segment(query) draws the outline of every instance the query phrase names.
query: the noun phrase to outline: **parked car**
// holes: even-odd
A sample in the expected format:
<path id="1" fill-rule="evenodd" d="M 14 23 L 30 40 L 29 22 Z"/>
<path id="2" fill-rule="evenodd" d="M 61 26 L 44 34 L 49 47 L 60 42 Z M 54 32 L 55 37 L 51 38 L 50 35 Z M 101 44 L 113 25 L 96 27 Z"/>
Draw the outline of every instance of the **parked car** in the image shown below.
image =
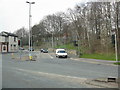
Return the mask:
<path id="1" fill-rule="evenodd" d="M 24 48 L 20 47 L 19 50 L 26 50 Z"/>
<path id="2" fill-rule="evenodd" d="M 65 49 L 56 49 L 56 57 L 59 57 L 57 58 L 62 57 L 68 58 L 67 57 L 67 51 L 66 53 Z"/>
<path id="3" fill-rule="evenodd" d="M 29 51 L 34 51 L 33 47 L 32 49 L 31 47 L 30 50 L 28 48 L 28 52 Z"/>
<path id="4" fill-rule="evenodd" d="M 40 49 L 40 50 L 42 53 L 44 49 Z"/>
<path id="5" fill-rule="evenodd" d="M 48 53 L 48 50 L 47 49 L 43 49 L 42 53 L 43 52 L 44 53 Z"/>

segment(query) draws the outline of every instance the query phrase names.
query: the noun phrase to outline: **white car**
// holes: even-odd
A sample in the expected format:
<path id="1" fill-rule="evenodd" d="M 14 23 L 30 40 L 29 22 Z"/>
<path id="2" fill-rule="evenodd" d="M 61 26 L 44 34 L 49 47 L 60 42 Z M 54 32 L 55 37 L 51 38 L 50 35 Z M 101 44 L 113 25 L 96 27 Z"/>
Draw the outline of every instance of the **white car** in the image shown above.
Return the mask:
<path id="1" fill-rule="evenodd" d="M 59 57 L 57 58 L 62 57 L 68 58 L 67 57 L 67 51 L 66 53 L 65 49 L 56 49 L 56 57 Z"/>

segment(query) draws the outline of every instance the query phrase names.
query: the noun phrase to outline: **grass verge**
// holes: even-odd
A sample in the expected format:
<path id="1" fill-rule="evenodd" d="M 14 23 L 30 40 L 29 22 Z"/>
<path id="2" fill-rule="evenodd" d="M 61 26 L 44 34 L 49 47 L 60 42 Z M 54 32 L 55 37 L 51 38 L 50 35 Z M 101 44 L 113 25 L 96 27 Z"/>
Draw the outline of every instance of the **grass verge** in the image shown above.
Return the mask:
<path id="1" fill-rule="evenodd" d="M 103 54 L 83 54 L 83 55 L 79 57 L 81 58 L 86 58 L 95 59 L 106 60 L 115 61 L 116 59 L 115 60 L 115 55 L 113 54 L 107 54 L 109 55 Z"/>
<path id="2" fill-rule="evenodd" d="M 113 63 L 116 65 L 120 65 L 120 62 L 115 62 L 117 63 Z"/>

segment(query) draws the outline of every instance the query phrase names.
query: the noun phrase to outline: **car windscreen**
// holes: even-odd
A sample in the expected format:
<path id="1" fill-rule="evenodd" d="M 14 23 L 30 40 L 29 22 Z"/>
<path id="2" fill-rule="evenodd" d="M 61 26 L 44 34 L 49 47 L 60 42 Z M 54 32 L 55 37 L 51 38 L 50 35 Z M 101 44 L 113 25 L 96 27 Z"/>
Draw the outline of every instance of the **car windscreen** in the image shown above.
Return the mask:
<path id="1" fill-rule="evenodd" d="M 58 51 L 58 53 L 67 53 L 64 51 Z"/>

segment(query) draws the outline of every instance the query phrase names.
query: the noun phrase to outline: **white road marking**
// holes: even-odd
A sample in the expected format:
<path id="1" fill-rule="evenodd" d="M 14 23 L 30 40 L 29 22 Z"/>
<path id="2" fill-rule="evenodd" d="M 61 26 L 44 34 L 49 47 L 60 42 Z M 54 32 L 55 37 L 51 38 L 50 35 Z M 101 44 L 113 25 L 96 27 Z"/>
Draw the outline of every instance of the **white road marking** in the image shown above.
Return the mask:
<path id="1" fill-rule="evenodd" d="M 52 60 L 54 58 L 49 54 L 47 55 L 49 55 Z"/>
<path id="2" fill-rule="evenodd" d="M 97 87 L 98 89 L 98 86 L 90 85 L 86 83 L 88 79 L 86 78 L 82 78 L 73 76 L 63 75 L 51 73 L 42 72 L 36 71 L 27 70 L 18 68 L 14 68 L 16 71 L 17 69 L 19 73 L 22 73 L 20 74 L 27 76 L 28 75 L 32 76 L 30 77 L 37 80 L 42 78 L 40 77 L 42 77 L 46 78 L 51 79 L 55 80 L 54 79 L 56 80 L 56 78 L 59 82 L 59 80 L 64 82 L 77 83 L 84 85 L 86 85 L 88 87 L 89 86 L 93 88 Z M 28 82 L 28 80 L 25 81 Z M 31 81 L 30 79 L 29 81 Z"/>
<path id="3" fill-rule="evenodd" d="M 82 78 L 73 76 L 63 75 L 51 73 L 42 72 L 36 71 L 27 70 L 23 69 L 15 68 L 17 70 L 29 73 L 40 75 L 45 76 L 51 78 L 52 77 L 53 78 L 57 78 L 66 79 L 78 81 L 82 83 L 88 79 L 86 78 Z"/>

